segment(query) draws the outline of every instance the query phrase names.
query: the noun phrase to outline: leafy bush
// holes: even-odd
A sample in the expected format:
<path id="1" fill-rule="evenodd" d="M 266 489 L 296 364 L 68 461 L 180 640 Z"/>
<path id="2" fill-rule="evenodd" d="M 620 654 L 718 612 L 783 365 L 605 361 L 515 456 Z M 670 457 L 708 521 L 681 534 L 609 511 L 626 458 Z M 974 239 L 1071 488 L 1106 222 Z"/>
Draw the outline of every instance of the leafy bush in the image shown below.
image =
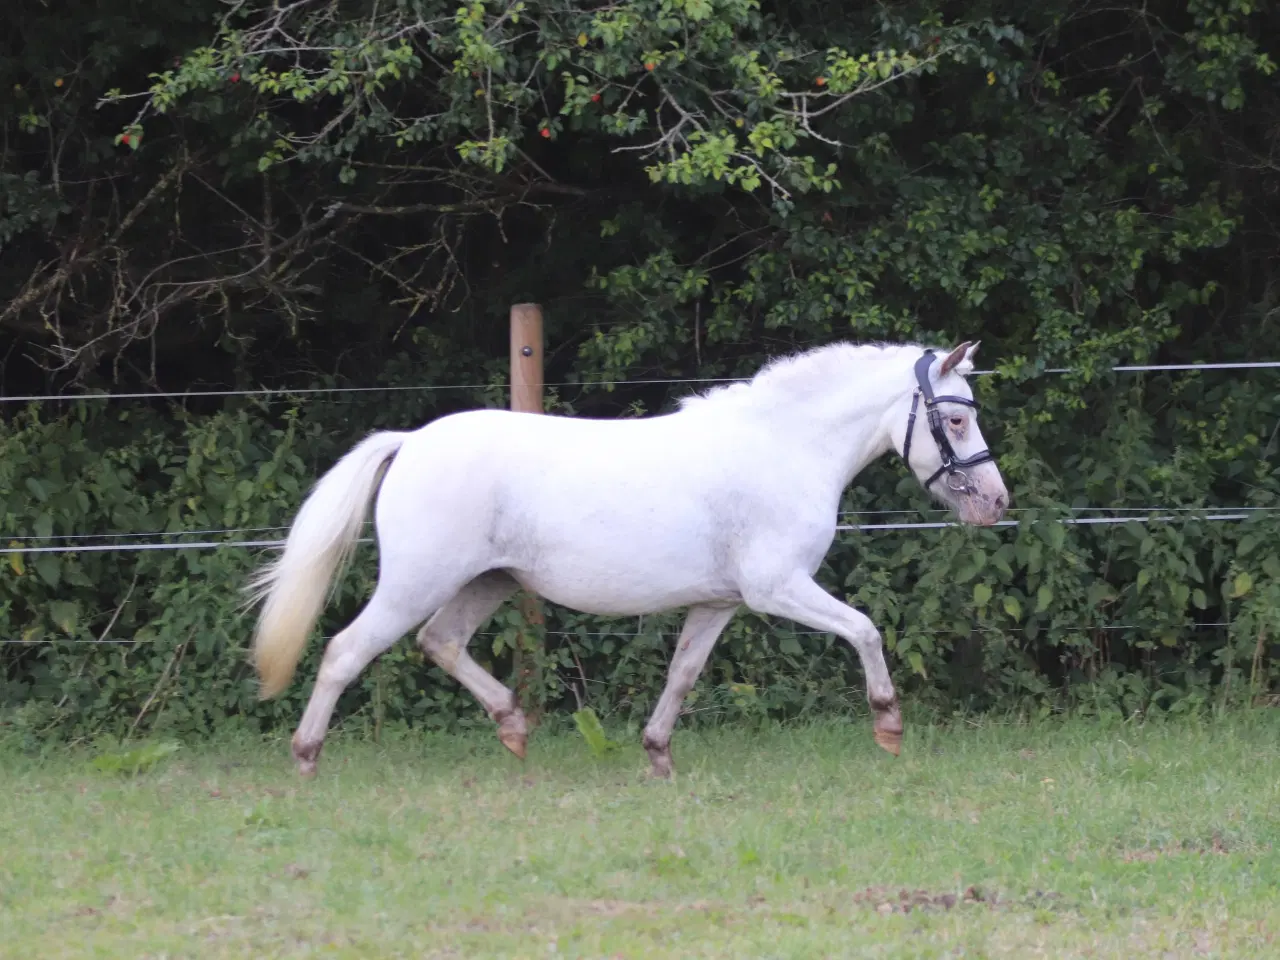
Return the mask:
<path id="1" fill-rule="evenodd" d="M 982 342 L 999 375 L 976 380 L 984 427 L 1025 522 L 1015 528 L 844 532 L 826 559 L 823 583 L 867 610 L 884 631 L 896 677 L 914 700 L 941 709 L 1178 710 L 1275 688 L 1278 396 L 1272 371 L 1112 372 L 1113 365 L 1270 359 L 1280 286 L 1280 196 L 1274 182 L 1280 6 L 1243 3 L 838 4 L 632 0 L 593 8 L 571 3 L 239 4 L 228 21 L 215 1 L 105 5 L 8 5 L 0 17 L 25 48 L 1 57 L 0 244 L 0 366 L 6 393 L 272 383 L 399 388 L 375 393 L 262 400 L 195 398 L 171 406 L 95 401 L 6 406 L 0 428 L 0 530 L 10 549 L 0 582 L 0 691 L 9 719 L 27 738 L 203 732 L 230 722 L 271 729 L 297 720 L 322 647 L 312 643 L 297 682 L 279 701 L 259 703 L 244 652 L 250 629 L 238 590 L 262 551 L 235 546 L 135 552 L 17 553 L 85 533 L 174 542 L 278 538 L 311 480 L 371 428 L 410 425 L 463 406 L 504 405 L 507 306 L 531 299 L 546 307 L 550 410 L 625 417 L 665 407 L 678 381 L 747 374 L 770 355 L 838 338 Z M 862 706 L 857 660 L 833 638 L 743 615 L 727 630 L 690 702 L 692 717 L 789 715 Z M 545 708 L 645 715 L 659 694 L 677 616 L 613 622 L 552 609 L 530 696 Z M 340 701 L 347 723 L 461 725 L 485 722 L 471 699 L 405 643 L 384 655 Z M 904 510 L 894 520 L 939 520 L 898 464 L 883 462 L 858 479 L 845 510 Z M 377 567 L 365 548 L 320 626 L 327 635 L 355 614 Z M 504 610 L 474 646 L 501 677 L 510 674 L 521 623 Z M 1246 521 L 1211 520 L 1218 507 L 1249 508 Z"/>

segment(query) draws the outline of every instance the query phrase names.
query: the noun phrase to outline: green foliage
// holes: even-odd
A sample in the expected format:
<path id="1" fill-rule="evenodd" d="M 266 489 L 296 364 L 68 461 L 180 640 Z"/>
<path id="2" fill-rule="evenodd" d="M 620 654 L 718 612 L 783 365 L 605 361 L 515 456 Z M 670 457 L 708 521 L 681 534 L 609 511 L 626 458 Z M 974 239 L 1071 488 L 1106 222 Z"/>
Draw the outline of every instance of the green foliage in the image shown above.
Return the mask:
<path id="1" fill-rule="evenodd" d="M 102 752 L 90 762 L 89 766 L 96 771 L 133 777 L 152 768 L 161 760 L 179 750 L 181 745 L 173 741 L 163 741 L 144 745 L 128 750 Z"/>
<path id="2" fill-rule="evenodd" d="M 278 702 L 256 701 L 239 588 L 261 554 L 238 547 L 142 552 L 16 553 L 84 533 L 155 534 L 144 539 L 278 538 L 313 477 L 371 428 L 408 426 L 467 405 L 505 406 L 506 308 L 531 299 L 546 307 L 550 411 L 609 417 L 661 409 L 685 388 L 635 382 L 744 375 L 772 354 L 833 339 L 979 339 L 996 375 L 975 380 L 987 437 L 1013 490 L 1018 528 L 845 532 L 820 574 L 826 586 L 867 610 L 883 631 L 895 676 L 914 700 L 940 709 L 1015 706 L 1132 714 L 1270 694 L 1276 687 L 1280 396 L 1273 371 L 1114 374 L 1115 364 L 1269 359 L 1280 295 L 1280 196 L 1275 189 L 1277 8 L 1229 0 L 1176 5 L 775 4 L 750 0 L 634 0 L 594 8 L 565 2 L 234 5 L 195 1 L 48 13 L 18 4 L 0 18 L 28 47 L 0 60 L 0 125 L 0 279 L 14 295 L 0 310 L 6 391 L 382 384 L 414 390 L 325 398 L 6 406 L 0 426 L 0 546 L 0 696 L 23 737 L 203 733 L 233 721 L 260 728 L 296 721 L 326 636 L 353 616 L 373 582 L 375 553 L 365 548 L 331 606 L 293 686 Z M 689 700 L 690 718 L 795 716 L 862 703 L 856 660 L 836 639 L 744 614 L 731 624 Z M 678 616 L 618 622 L 551 609 L 530 695 L 548 708 L 638 719 L 657 701 Z M 475 702 L 405 643 L 389 652 L 343 696 L 338 712 L 352 726 L 487 724 Z M 940 519 L 897 463 L 879 464 L 857 480 L 846 511 L 904 510 L 892 520 Z M 472 648 L 485 665 L 508 677 L 523 624 L 507 609 Z M 1219 507 L 1250 507 L 1247 522 L 1208 520 Z M 1064 518 L 1124 521 L 1066 526 Z"/>
<path id="3" fill-rule="evenodd" d="M 608 738 L 596 713 L 591 708 L 587 707 L 575 711 L 572 716 L 576 727 L 586 742 L 592 753 L 597 758 L 601 758 L 618 748 L 620 744 Z"/>

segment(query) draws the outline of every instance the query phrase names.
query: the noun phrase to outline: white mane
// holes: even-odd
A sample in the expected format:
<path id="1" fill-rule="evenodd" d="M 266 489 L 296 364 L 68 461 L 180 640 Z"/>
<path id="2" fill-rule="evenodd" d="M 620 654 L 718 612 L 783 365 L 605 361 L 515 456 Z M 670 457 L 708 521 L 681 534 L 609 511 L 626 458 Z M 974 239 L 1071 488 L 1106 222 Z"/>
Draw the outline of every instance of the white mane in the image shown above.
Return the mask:
<path id="1" fill-rule="evenodd" d="M 894 361 L 909 354 L 913 363 L 924 348 L 918 344 L 886 343 L 857 344 L 846 342 L 839 342 L 771 360 L 748 381 L 721 386 L 680 399 L 679 410 L 716 408 L 727 402 L 772 398 L 781 395 L 795 398 L 830 388 L 832 382 L 848 382 L 855 379 L 882 377 L 886 371 L 886 364 L 897 366 Z"/>

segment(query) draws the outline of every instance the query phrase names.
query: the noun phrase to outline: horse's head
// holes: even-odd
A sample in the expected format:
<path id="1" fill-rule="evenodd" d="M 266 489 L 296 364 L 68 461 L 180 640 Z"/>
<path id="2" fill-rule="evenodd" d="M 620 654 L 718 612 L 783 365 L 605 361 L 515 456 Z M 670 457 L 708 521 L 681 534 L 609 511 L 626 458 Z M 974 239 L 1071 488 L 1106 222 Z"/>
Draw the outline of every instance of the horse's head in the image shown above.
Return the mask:
<path id="1" fill-rule="evenodd" d="M 932 350 L 925 351 L 913 366 L 914 387 L 909 399 L 893 407 L 891 429 L 895 446 L 926 490 L 957 511 L 961 522 L 987 527 L 1001 521 L 1009 504 L 1009 494 L 980 429 L 972 391 L 964 377 L 973 371 L 973 359 L 979 343 L 965 342 L 940 359 Z"/>

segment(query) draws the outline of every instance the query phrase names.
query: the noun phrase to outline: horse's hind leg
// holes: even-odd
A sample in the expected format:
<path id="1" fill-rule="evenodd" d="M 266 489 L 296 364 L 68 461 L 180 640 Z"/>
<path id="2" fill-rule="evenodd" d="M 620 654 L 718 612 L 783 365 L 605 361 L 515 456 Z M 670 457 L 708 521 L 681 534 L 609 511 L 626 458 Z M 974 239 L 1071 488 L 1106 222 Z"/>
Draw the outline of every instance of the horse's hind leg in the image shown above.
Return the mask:
<path id="1" fill-rule="evenodd" d="M 651 776 L 668 779 L 672 774 L 670 739 L 684 699 L 697 680 L 719 636 L 736 611 L 736 605 L 727 607 L 699 606 L 691 608 L 687 616 L 670 665 L 666 687 L 644 731 L 642 742 L 651 760 Z"/>
<path id="2" fill-rule="evenodd" d="M 425 619 L 455 588 L 451 584 L 431 595 L 420 595 L 405 603 L 402 591 L 391 592 L 379 586 L 361 613 L 343 630 L 334 636 L 327 646 L 309 702 L 292 741 L 292 751 L 302 776 L 314 775 L 333 709 L 342 692 L 374 658 L 387 650 L 401 637 Z"/>
<path id="3" fill-rule="evenodd" d="M 490 571 L 472 580 L 419 630 L 418 643 L 430 659 L 469 690 L 498 724 L 498 738 L 516 757 L 525 758 L 527 723 L 513 693 L 470 657 L 466 648 L 473 634 L 518 588 L 516 581 L 503 571 Z"/>

